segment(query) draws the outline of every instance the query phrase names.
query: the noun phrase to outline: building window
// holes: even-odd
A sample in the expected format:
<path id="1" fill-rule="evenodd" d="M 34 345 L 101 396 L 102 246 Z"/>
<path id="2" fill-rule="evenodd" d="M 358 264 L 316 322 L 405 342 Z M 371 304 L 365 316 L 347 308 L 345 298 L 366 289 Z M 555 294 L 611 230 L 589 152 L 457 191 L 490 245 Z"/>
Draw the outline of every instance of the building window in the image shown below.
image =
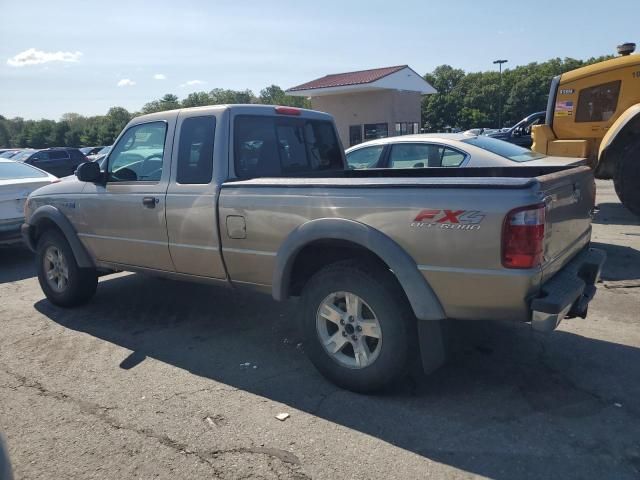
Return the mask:
<path id="1" fill-rule="evenodd" d="M 616 111 L 621 81 L 619 80 L 584 89 L 580 91 L 576 115 L 576 122 L 594 122 L 607 121 Z"/>
<path id="2" fill-rule="evenodd" d="M 395 122 L 395 135 L 400 135 L 415 134 L 419 133 L 419 123 L 415 122 Z"/>
<path id="3" fill-rule="evenodd" d="M 362 126 L 360 125 L 353 125 L 349 127 L 349 134 L 350 146 L 353 146 L 362 143 Z"/>
<path id="4" fill-rule="evenodd" d="M 370 140 L 380 138 L 384 138 L 388 137 L 388 123 L 380 123 L 376 124 L 364 124 L 364 140 Z"/>

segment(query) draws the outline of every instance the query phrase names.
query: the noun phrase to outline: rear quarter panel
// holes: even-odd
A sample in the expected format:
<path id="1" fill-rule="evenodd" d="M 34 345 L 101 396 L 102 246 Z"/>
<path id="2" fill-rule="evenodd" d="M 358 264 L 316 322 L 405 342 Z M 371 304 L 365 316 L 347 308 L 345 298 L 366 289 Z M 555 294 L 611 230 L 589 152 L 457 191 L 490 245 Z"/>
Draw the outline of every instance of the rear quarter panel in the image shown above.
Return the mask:
<path id="1" fill-rule="evenodd" d="M 536 291 L 541 275 L 538 269 L 522 271 L 506 270 L 501 265 L 501 230 L 505 215 L 511 208 L 540 202 L 531 189 L 376 187 L 305 187 L 301 179 L 287 179 L 290 187 L 261 186 L 226 183 L 222 190 L 219 206 L 223 253 L 229 275 L 235 281 L 270 285 L 278 249 L 286 237 L 299 225 L 317 218 L 343 218 L 357 221 L 383 232 L 408 252 L 439 298 L 447 315 L 452 318 L 525 319 L 527 309 L 524 299 Z M 227 216 L 242 216 L 246 222 L 246 239 L 233 239 L 229 237 L 225 224 Z"/>

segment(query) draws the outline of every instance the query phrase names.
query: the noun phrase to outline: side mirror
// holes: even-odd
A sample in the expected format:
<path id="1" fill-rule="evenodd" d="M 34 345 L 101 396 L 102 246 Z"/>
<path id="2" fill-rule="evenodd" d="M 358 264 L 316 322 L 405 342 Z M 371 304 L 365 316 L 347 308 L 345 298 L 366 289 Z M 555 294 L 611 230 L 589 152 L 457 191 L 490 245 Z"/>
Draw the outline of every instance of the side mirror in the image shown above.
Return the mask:
<path id="1" fill-rule="evenodd" d="M 90 182 L 94 183 L 102 179 L 102 175 L 100 167 L 97 163 L 93 162 L 84 162 L 79 165 L 76 170 L 75 174 L 77 178 L 81 181 L 86 182 Z"/>
<path id="2" fill-rule="evenodd" d="M 517 128 L 513 130 L 511 136 L 514 137 L 520 137 L 522 136 L 522 132 L 521 128 Z"/>

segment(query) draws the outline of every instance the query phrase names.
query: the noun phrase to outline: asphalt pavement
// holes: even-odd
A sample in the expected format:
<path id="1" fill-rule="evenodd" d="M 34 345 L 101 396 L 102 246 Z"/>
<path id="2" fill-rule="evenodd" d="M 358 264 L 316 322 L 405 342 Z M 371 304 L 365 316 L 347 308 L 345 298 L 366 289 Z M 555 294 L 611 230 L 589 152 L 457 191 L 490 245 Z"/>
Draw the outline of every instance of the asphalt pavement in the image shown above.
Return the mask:
<path id="1" fill-rule="evenodd" d="M 640 222 L 619 204 L 610 182 L 598 182 L 599 211 L 594 220 L 594 243 L 607 251 L 609 258 L 587 319 L 568 319 L 551 335 L 536 334 L 526 325 L 467 322 L 454 328 L 460 339 L 449 363 L 430 377 L 411 376 L 389 392 L 369 397 L 340 390 L 322 378 L 306 358 L 296 325 L 297 303 L 277 304 L 266 295 L 152 278 L 135 273 L 102 277 L 94 300 L 74 310 L 59 309 L 46 301 L 36 281 L 33 254 L 21 247 L 0 248 L 0 430 L 5 436 L 16 479 L 97 478 L 352 479 L 493 478 L 640 479 Z M 283 422 L 275 417 L 280 413 L 290 414 Z"/>

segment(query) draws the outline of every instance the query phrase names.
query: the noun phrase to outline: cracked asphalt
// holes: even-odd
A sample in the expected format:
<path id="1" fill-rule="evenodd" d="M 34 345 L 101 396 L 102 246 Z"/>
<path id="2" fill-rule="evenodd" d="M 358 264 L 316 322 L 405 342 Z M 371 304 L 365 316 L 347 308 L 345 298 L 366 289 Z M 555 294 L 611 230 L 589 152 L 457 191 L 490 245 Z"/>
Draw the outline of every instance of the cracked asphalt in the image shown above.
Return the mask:
<path id="1" fill-rule="evenodd" d="M 318 375 L 305 356 L 295 324 L 296 303 L 278 304 L 265 295 L 162 280 L 131 273 L 102 278 L 92 303 L 70 311 L 49 305 L 38 286 L 31 253 L 22 248 L 0 248 L 0 431 L 5 436 L 16 479 L 185 478 L 262 479 L 351 478 L 356 479 L 489 478 L 640 479 L 640 222 L 619 205 L 610 182 L 598 182 L 600 210 L 594 221 L 594 242 L 608 251 L 609 259 L 587 319 L 565 320 L 557 331 L 547 336 L 535 334 L 525 325 L 468 323 L 455 325 L 457 345 L 448 365 L 429 377 L 412 376 L 388 393 L 367 397 L 337 389 Z M 274 417 L 283 411 L 291 415 L 283 422 Z"/>

